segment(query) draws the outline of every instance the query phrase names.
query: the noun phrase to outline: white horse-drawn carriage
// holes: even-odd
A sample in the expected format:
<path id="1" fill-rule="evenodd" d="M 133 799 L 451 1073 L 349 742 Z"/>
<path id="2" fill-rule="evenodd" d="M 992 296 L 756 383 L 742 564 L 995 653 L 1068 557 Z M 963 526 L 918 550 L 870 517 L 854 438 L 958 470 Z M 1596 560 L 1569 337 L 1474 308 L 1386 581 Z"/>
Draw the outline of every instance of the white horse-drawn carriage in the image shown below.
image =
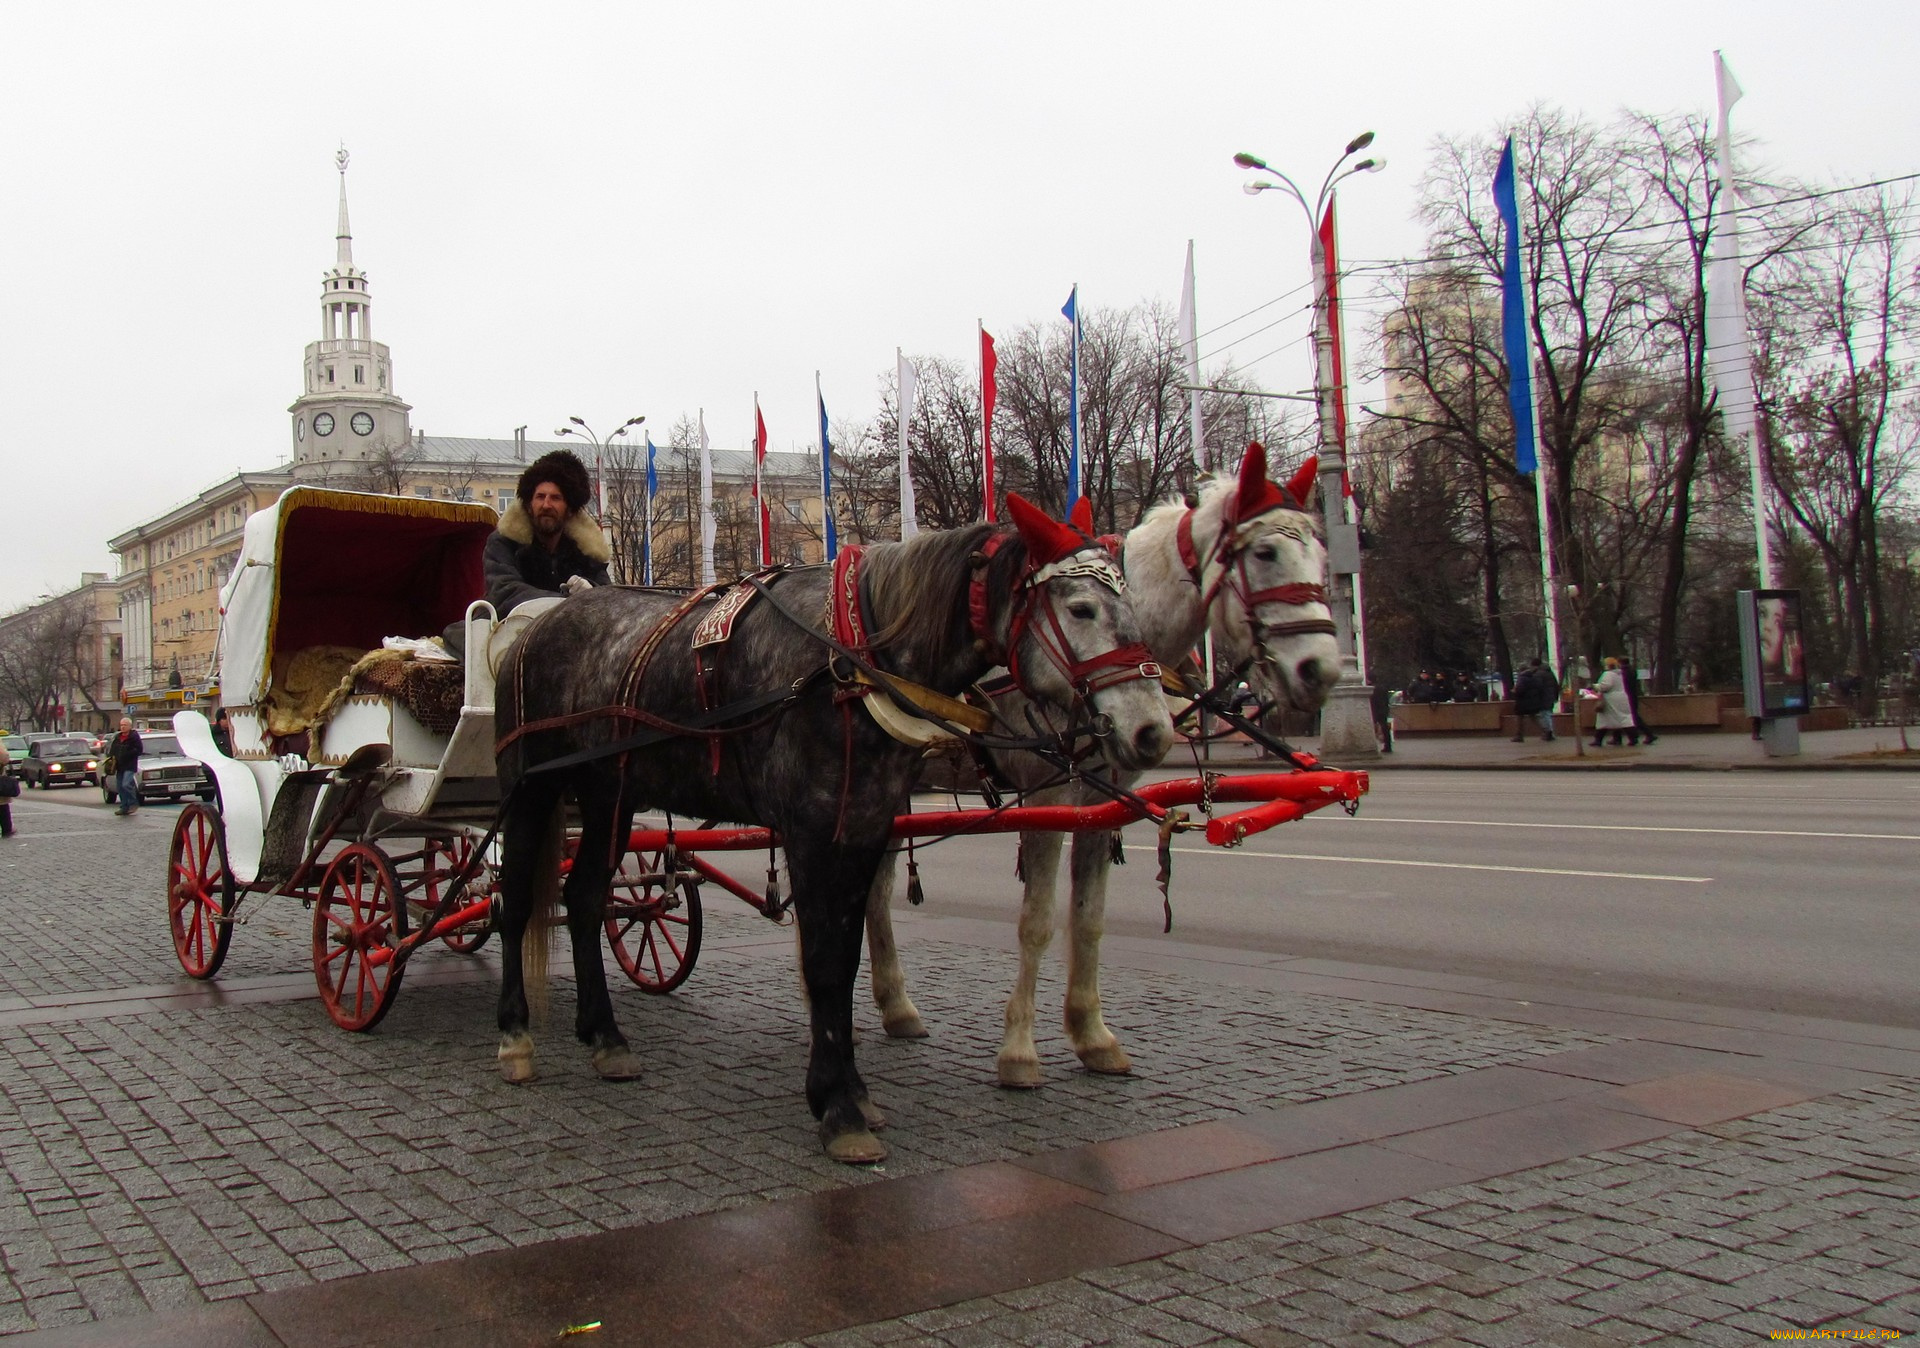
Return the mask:
<path id="1" fill-rule="evenodd" d="M 495 815 L 494 678 L 505 649 L 548 601 L 535 601 L 501 622 L 483 600 L 482 552 L 496 520 L 488 506 L 296 486 L 247 522 L 240 559 L 223 593 L 218 677 L 230 721 L 231 752 L 222 751 L 204 714 L 184 710 L 173 721 L 183 748 L 212 771 L 219 807 L 190 803 L 177 821 L 170 852 L 167 906 L 174 949 L 185 972 L 203 980 L 217 974 L 246 901 L 257 896 L 291 897 L 312 909 L 314 971 L 326 1010 L 345 1029 L 369 1029 L 391 1005 L 408 954 L 429 939 L 469 952 L 487 939 L 492 866 L 486 857 L 469 862 Z M 449 660 L 426 640 L 456 621 L 465 622 L 469 660 Z M 662 914 L 622 914 L 626 934 Z"/>

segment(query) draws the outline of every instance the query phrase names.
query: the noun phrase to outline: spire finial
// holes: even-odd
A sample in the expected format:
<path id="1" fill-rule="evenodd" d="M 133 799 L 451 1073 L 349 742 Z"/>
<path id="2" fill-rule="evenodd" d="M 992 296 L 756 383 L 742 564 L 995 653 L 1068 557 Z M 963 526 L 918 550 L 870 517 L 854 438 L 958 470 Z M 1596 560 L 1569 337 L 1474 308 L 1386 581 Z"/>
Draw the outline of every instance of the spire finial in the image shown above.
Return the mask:
<path id="1" fill-rule="evenodd" d="M 337 234 L 337 267 L 343 271 L 352 269 L 351 238 L 345 181 L 345 176 L 350 158 L 343 141 L 334 158 L 340 174 L 340 192 Z"/>

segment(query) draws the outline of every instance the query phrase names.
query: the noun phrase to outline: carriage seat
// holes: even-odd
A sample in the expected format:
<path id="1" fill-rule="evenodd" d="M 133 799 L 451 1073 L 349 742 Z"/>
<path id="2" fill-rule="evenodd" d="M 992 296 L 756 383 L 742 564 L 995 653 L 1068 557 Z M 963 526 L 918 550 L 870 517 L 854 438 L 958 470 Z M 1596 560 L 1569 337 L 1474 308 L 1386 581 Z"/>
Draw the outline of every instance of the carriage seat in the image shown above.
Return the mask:
<path id="1" fill-rule="evenodd" d="M 542 614 L 564 602 L 563 598 L 555 597 L 529 600 L 517 606 L 504 618 L 493 624 L 485 645 L 488 674 L 497 677 L 508 651 L 529 626 Z"/>

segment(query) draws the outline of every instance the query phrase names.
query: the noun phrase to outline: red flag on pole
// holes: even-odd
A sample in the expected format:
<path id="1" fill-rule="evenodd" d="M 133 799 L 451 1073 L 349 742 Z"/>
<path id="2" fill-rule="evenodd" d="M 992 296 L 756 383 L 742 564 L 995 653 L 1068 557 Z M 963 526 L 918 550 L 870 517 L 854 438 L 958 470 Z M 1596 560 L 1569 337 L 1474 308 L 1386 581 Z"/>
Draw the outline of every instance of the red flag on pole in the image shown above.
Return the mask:
<path id="1" fill-rule="evenodd" d="M 995 487 L 991 427 L 997 392 L 995 375 L 997 363 L 993 340 L 982 324 L 980 328 L 981 354 L 982 429 L 984 518 L 989 524 L 995 520 Z"/>
<path id="2" fill-rule="evenodd" d="M 1335 439 L 1343 454 L 1342 487 L 1343 495 L 1352 496 L 1350 477 L 1344 463 L 1344 455 L 1347 449 L 1346 373 L 1344 362 L 1343 328 L 1339 298 L 1339 276 L 1335 240 L 1336 234 L 1334 201 L 1330 197 L 1319 228 L 1325 271 L 1325 290 L 1330 338 Z"/>
<path id="3" fill-rule="evenodd" d="M 768 441 L 767 431 L 755 393 L 755 448 L 753 502 L 759 537 L 759 563 L 762 568 L 771 565 L 771 527 L 770 512 L 762 493 L 762 476 Z"/>

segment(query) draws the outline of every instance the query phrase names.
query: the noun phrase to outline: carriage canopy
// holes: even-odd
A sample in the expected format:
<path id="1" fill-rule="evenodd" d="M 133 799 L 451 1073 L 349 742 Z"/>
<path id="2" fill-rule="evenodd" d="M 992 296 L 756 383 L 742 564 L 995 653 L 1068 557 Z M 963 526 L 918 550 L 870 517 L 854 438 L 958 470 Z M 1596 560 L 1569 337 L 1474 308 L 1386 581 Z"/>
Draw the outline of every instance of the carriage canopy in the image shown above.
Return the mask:
<path id="1" fill-rule="evenodd" d="M 487 505 L 296 486 L 247 521 L 240 558 L 223 591 L 219 674 L 227 702 L 257 705 L 267 693 L 275 659 L 316 645 L 374 649 L 388 636 L 432 636 L 463 615 L 467 604 L 484 593 L 482 553 L 498 517 Z"/>

